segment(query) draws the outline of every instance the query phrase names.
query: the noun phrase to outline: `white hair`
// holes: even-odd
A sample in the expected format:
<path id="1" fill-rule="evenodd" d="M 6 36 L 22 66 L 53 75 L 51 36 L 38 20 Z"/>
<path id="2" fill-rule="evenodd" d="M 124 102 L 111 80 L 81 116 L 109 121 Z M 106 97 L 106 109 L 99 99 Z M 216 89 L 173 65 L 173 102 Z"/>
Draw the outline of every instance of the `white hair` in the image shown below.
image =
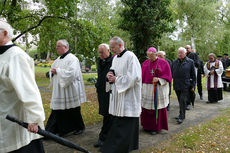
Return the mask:
<path id="1" fill-rule="evenodd" d="M 109 45 L 105 43 L 103 43 L 98 46 L 99 47 L 104 46 L 108 51 L 109 49 Z"/>
<path id="2" fill-rule="evenodd" d="M 7 35 L 11 40 L 13 37 L 13 27 L 12 29 L 11 25 L 4 21 L 0 21 L 0 30 L 2 31 L 4 31 L 2 30 L 7 31 L 8 34 Z"/>
<path id="3" fill-rule="evenodd" d="M 67 40 L 63 39 L 57 41 L 60 42 L 61 42 L 62 45 L 67 47 L 68 48 L 69 48 L 69 44 Z"/>
<path id="4" fill-rule="evenodd" d="M 181 47 L 178 49 L 178 53 L 180 50 L 184 51 L 185 55 L 187 53 L 186 49 L 183 47 Z"/>
<path id="5" fill-rule="evenodd" d="M 124 46 L 124 42 L 120 37 L 116 36 L 111 39 L 111 40 L 116 42 L 116 44 L 122 44 L 120 45 Z"/>
<path id="6" fill-rule="evenodd" d="M 164 57 L 166 55 L 165 51 L 158 51 L 158 53 L 162 53 Z"/>

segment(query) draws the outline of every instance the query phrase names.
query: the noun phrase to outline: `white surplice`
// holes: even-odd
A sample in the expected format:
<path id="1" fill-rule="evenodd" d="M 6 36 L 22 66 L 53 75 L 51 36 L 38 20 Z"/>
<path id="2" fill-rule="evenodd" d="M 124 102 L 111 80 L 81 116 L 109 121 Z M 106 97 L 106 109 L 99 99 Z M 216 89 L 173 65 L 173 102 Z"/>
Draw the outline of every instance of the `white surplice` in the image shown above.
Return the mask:
<path id="1" fill-rule="evenodd" d="M 109 113 L 115 116 L 124 117 L 139 117 L 141 112 L 141 87 L 142 83 L 141 75 L 142 73 L 140 64 L 137 58 L 134 53 L 130 51 L 127 51 L 120 57 L 115 56 L 113 60 L 111 69 L 115 71 L 116 79 L 114 84 L 112 84 L 112 93 L 110 94 L 110 98 Z"/>
<path id="2" fill-rule="evenodd" d="M 51 77 L 51 83 L 53 86 L 52 97 L 50 106 L 52 110 L 62 110 L 66 109 L 75 108 L 81 105 L 81 103 L 86 102 L 86 98 L 84 85 L 81 70 L 79 61 L 77 57 L 71 53 L 69 53 L 62 59 L 59 57 L 55 60 L 51 67 L 52 68 L 56 68 L 56 70 L 57 74 L 53 75 L 53 77 Z"/>
<path id="3" fill-rule="evenodd" d="M 21 48 L 16 46 L 12 47 L 2 54 L 0 54 L 0 153 L 4 153 L 19 149 L 24 146 L 29 144 L 32 140 L 37 139 L 42 137 L 40 135 L 29 132 L 24 128 L 20 126 L 5 119 L 6 115 L 8 114 L 21 120 L 28 123 L 38 123 L 41 128 L 44 128 L 43 121 L 45 120 L 45 116 L 40 93 L 35 81 L 34 64 L 33 59 L 28 56 Z M 13 44 L 10 42 L 5 45 Z"/>
<path id="4" fill-rule="evenodd" d="M 216 74 L 217 72 L 217 78 L 218 76 L 217 81 L 217 88 L 221 88 L 223 87 L 222 78 L 221 76 L 223 72 L 223 65 L 221 61 L 219 61 L 219 68 L 217 69 L 215 69 Z M 214 88 L 214 75 L 211 75 L 210 78 L 210 88 Z M 207 62 L 204 67 L 204 72 L 206 77 L 208 76 L 210 72 L 207 68 Z M 215 66 L 215 62 L 210 62 L 210 67 Z M 206 86 L 207 88 L 208 78 L 207 80 Z"/>
<path id="5" fill-rule="evenodd" d="M 158 107 L 156 108 L 160 109 L 165 108 L 168 106 L 169 102 L 169 84 L 165 79 L 159 78 L 159 83 L 161 84 L 157 84 L 157 91 Z M 146 109 L 153 110 L 155 110 L 154 105 L 154 88 L 153 84 L 149 84 L 143 83 L 142 88 L 142 107 Z"/>

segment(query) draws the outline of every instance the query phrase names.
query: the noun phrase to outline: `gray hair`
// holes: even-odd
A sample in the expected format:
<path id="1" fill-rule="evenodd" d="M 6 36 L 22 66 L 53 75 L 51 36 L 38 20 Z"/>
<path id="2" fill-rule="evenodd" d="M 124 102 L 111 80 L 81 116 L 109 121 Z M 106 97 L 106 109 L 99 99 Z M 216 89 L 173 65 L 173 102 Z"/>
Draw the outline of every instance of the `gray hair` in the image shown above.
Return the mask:
<path id="1" fill-rule="evenodd" d="M 213 56 L 216 60 L 216 55 L 213 53 L 208 54 L 208 58 L 210 56 Z"/>
<path id="2" fill-rule="evenodd" d="M 12 29 L 11 25 L 4 21 L 0 21 L 0 30 L 3 31 L 7 31 L 8 34 L 7 35 L 11 40 L 13 37 L 13 27 Z"/>
<path id="3" fill-rule="evenodd" d="M 67 47 L 68 48 L 69 48 L 69 44 L 67 40 L 63 39 L 57 41 L 60 42 L 61 42 L 62 45 Z"/>
<path id="4" fill-rule="evenodd" d="M 158 53 L 162 53 L 165 57 L 166 54 L 165 51 L 158 51 Z"/>
<path id="5" fill-rule="evenodd" d="M 110 49 L 108 44 L 104 43 L 100 44 L 98 47 L 104 46 L 108 51 Z"/>
<path id="6" fill-rule="evenodd" d="M 111 39 L 111 40 L 116 42 L 116 44 L 122 44 L 120 45 L 124 46 L 124 42 L 120 37 L 116 36 Z"/>
<path id="7" fill-rule="evenodd" d="M 186 49 L 184 47 L 180 47 L 179 49 L 178 47 L 178 52 L 181 50 L 183 50 L 185 54 L 187 53 Z"/>

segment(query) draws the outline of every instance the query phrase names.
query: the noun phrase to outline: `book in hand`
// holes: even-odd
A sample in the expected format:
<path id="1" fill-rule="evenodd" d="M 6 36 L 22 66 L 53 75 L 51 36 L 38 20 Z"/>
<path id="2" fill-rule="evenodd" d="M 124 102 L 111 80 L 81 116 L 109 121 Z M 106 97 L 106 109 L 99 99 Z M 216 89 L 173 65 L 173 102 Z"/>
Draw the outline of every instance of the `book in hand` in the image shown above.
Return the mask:
<path id="1" fill-rule="evenodd" d="M 212 66 L 210 69 L 211 72 L 213 70 L 214 72 L 216 68 L 215 67 L 215 66 Z"/>

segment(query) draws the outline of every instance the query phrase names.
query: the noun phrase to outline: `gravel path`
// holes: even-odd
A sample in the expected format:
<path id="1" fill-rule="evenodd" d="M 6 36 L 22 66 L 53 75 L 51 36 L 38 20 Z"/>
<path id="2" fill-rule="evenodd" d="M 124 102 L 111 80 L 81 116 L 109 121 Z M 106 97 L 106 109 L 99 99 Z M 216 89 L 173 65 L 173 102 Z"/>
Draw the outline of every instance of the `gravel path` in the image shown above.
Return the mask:
<path id="1" fill-rule="evenodd" d="M 180 125 L 176 123 L 175 117 L 178 116 L 179 108 L 178 104 L 177 99 L 171 99 L 171 108 L 168 114 L 169 131 L 162 130 L 159 134 L 153 136 L 148 134 L 143 131 L 140 125 L 139 144 L 139 149 L 143 149 L 148 147 L 153 146 L 164 140 L 169 139 L 173 134 L 178 133 L 183 130 L 187 128 L 198 124 L 204 122 L 206 122 L 217 116 L 223 109 L 230 107 L 230 96 L 229 92 L 225 92 L 224 96 L 224 100 L 220 101 L 219 103 L 213 104 L 206 104 L 207 98 L 207 93 L 208 92 L 204 91 L 204 100 L 200 100 L 197 93 L 197 98 L 195 102 L 195 108 L 186 112 L 186 118 L 184 122 Z M 101 127 L 101 123 L 93 125 L 87 127 L 84 133 L 78 136 L 72 135 L 66 136 L 65 138 L 70 140 L 83 147 L 90 151 L 92 153 L 98 153 L 98 149 L 93 147 L 93 144 L 97 141 L 99 132 Z M 44 143 L 46 153 L 72 153 L 77 151 L 60 145 L 50 140 L 46 140 Z M 139 151 L 137 150 L 132 153 L 139 153 Z"/>

